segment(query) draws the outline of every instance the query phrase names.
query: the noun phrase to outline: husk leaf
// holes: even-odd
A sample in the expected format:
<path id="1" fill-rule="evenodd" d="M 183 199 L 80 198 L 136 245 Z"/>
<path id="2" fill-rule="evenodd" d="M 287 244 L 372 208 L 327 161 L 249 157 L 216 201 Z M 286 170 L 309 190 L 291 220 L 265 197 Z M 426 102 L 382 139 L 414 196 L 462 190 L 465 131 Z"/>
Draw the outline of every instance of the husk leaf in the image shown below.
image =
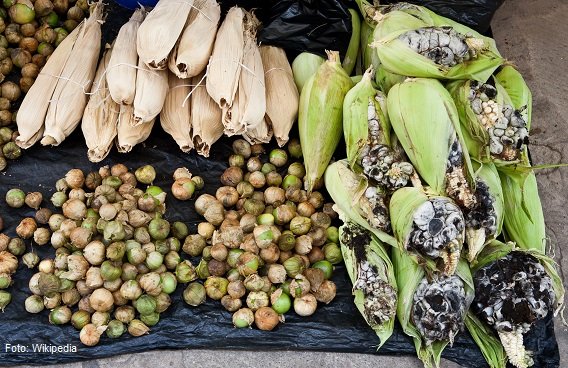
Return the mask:
<path id="1" fill-rule="evenodd" d="M 130 152 L 134 146 L 145 141 L 149 136 L 152 130 L 155 120 L 154 118 L 148 122 L 136 125 L 134 125 L 136 119 L 134 115 L 134 109 L 132 105 L 120 105 L 120 111 L 118 123 L 118 132 L 116 144 L 119 152 L 124 153 Z"/>
<path id="2" fill-rule="evenodd" d="M 191 103 L 184 104 L 184 100 L 190 92 L 190 79 L 181 79 L 169 71 L 168 76 L 169 90 L 166 96 L 163 109 L 160 113 L 160 123 L 165 132 L 172 136 L 182 151 L 186 153 L 190 151 L 193 147 L 193 143 L 191 133 L 191 118 L 190 113 L 191 107 Z"/>
<path id="3" fill-rule="evenodd" d="M 193 143 L 198 153 L 208 158 L 211 145 L 217 141 L 223 134 L 224 127 L 221 120 L 221 111 L 219 107 L 211 98 L 208 94 L 206 88 L 207 81 L 204 77 L 203 73 L 192 78 L 190 83 L 193 87 L 193 91 L 191 97 L 191 111 Z"/>

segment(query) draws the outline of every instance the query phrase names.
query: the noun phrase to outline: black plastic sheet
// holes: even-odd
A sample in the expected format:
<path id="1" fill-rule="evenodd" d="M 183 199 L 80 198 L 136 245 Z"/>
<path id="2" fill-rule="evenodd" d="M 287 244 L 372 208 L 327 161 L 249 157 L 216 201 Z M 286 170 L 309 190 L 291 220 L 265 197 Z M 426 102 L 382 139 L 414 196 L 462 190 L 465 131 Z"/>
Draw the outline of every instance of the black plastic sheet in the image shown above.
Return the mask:
<path id="1" fill-rule="evenodd" d="M 100 344 L 94 347 L 83 346 L 79 340 L 79 332 L 69 325 L 55 326 L 48 323 L 48 310 L 36 315 L 28 314 L 24 308 L 24 300 L 30 294 L 27 284 L 34 272 L 21 264 L 15 275 L 15 284 L 8 289 L 14 298 L 1 316 L 0 331 L 0 365 L 23 364 L 55 364 L 158 349 L 187 348 L 201 348 L 275 350 L 299 350 L 368 353 L 395 355 L 415 355 L 413 342 L 397 327 L 394 334 L 380 350 L 376 351 L 378 339 L 360 315 L 353 302 L 350 282 L 343 266 L 336 267 L 333 278 L 338 290 L 336 299 L 328 305 L 321 305 L 312 317 L 300 317 L 291 312 L 286 315 L 286 321 L 271 332 L 264 332 L 257 329 L 234 329 L 231 322 L 231 315 L 217 302 L 210 300 L 196 308 L 187 306 L 181 297 L 182 285 L 172 296 L 173 304 L 161 317 L 160 321 L 147 336 L 135 338 L 126 334 L 115 341 L 103 336 Z M 2 199 L 9 188 L 18 187 L 25 191 L 41 191 L 44 195 L 44 205 L 53 209 L 48 199 L 54 191 L 55 182 L 71 168 L 79 168 L 86 172 L 97 170 L 100 166 L 122 163 L 133 169 L 146 164 L 152 164 L 157 170 L 156 184 L 170 193 L 171 175 L 176 167 L 185 166 L 194 174 L 203 176 L 206 183 L 205 192 L 214 193 L 231 151 L 231 139 L 225 138 L 213 146 L 210 159 L 206 159 L 192 152 L 188 154 L 181 153 L 174 141 L 159 128 L 155 127 L 151 137 L 145 144 L 136 146 L 130 154 L 118 154 L 115 149 L 101 164 L 90 163 L 86 156 L 86 149 L 81 132 L 76 132 L 57 148 L 35 147 L 27 151 L 21 158 L 10 165 L 6 173 L 0 174 L 0 195 Z M 534 351 L 535 367 L 558 367 L 559 355 L 551 319 L 547 319 L 533 327 L 531 334 L 526 339 L 527 348 Z M 466 332 L 457 336 L 454 346 L 445 349 L 443 356 L 466 367 L 486 367 L 485 361 L 479 350 Z M 168 194 L 166 218 L 170 221 L 185 221 L 193 232 L 202 219 L 193 209 L 194 201 L 180 202 Z M 15 237 L 15 228 L 23 217 L 33 216 L 34 211 L 28 208 L 8 209 L 4 201 L 0 199 L 0 214 L 4 218 L 7 234 Z M 41 348 L 41 344 L 66 347 L 72 351 L 52 354 L 33 352 L 34 348 Z M 42 258 L 54 253 L 49 245 L 33 247 Z M 24 346 L 28 352 L 13 352 L 5 347 L 7 343 L 12 347 Z M 31 242 L 27 241 L 30 251 Z"/>
<path id="2" fill-rule="evenodd" d="M 458 22 L 468 26 L 483 34 L 489 30 L 492 17 L 505 0 L 417 0 L 406 0 L 406 2 L 424 6 L 440 15 L 444 16 Z M 397 0 L 387 0 L 380 3 L 397 3 Z"/>
<path id="3" fill-rule="evenodd" d="M 157 349 L 208 348 L 248 350 L 301 350 L 381 354 L 388 355 L 416 355 L 412 340 L 403 333 L 398 324 L 393 335 L 381 349 L 377 351 L 378 338 L 361 317 L 353 302 L 350 281 L 343 266 L 337 266 L 333 279 L 337 286 L 337 297 L 328 305 L 321 305 L 313 316 L 302 318 L 291 312 L 286 315 L 286 321 L 271 332 L 264 332 L 257 329 L 234 329 L 231 322 L 231 314 L 225 311 L 219 302 L 209 300 L 197 308 L 186 306 L 181 296 L 183 289 L 181 284 L 172 296 L 173 303 L 167 311 L 161 314 L 161 320 L 146 336 L 134 338 L 126 334 L 114 341 L 103 335 L 99 345 L 92 347 L 83 346 L 79 340 L 79 332 L 69 325 L 57 326 L 48 323 L 48 310 L 35 315 L 27 313 L 24 308 L 24 299 L 29 296 L 28 281 L 34 272 L 21 264 L 14 276 L 14 284 L 8 289 L 14 298 L 0 317 L 0 366 L 18 364 L 58 364 Z M 172 139 L 160 129 L 157 123 L 149 140 L 128 154 L 118 154 L 115 148 L 103 162 L 96 164 L 89 162 L 86 156 L 86 148 L 80 128 L 57 148 L 36 146 L 26 151 L 20 159 L 10 163 L 6 172 L 0 174 L 0 214 L 5 222 L 5 233 L 15 237 L 15 229 L 21 218 L 35 215 L 30 208 L 9 209 L 3 199 L 8 189 L 18 187 L 26 192 L 39 191 L 44 194 L 44 205 L 53 209 L 49 201 L 57 180 L 72 168 L 79 168 L 86 172 L 97 170 L 100 166 L 122 163 L 133 169 L 146 164 L 152 164 L 157 170 L 156 184 L 168 192 L 166 219 L 170 221 L 185 221 L 193 232 L 202 218 L 194 212 L 194 201 L 178 202 L 170 195 L 171 175 L 177 167 L 186 166 L 195 175 L 203 176 L 206 183 L 205 192 L 214 193 L 231 151 L 232 139 L 224 138 L 213 146 L 210 158 L 206 159 L 193 152 L 184 155 Z M 524 340 L 528 349 L 534 352 L 535 368 L 551 368 L 559 366 L 559 354 L 551 318 L 535 324 Z M 487 367 L 485 360 L 469 335 L 465 332 L 458 335 L 453 346 L 445 349 L 442 356 L 466 367 Z M 104 27 L 105 41 L 110 41 L 131 12 L 112 7 Z M 43 258 L 53 255 L 54 251 L 49 245 L 38 246 L 32 248 Z M 62 351 L 54 353 L 40 351 L 59 347 Z M 28 251 L 32 249 L 31 241 L 27 241 Z M 339 153 L 337 159 L 345 155 Z"/>

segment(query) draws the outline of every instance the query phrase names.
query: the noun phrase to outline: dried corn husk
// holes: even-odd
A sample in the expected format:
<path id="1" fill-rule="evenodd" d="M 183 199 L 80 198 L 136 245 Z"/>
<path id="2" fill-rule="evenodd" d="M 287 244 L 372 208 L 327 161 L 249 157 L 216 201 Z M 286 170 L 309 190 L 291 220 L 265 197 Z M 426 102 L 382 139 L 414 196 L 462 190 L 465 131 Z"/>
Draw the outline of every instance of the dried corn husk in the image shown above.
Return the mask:
<path id="1" fill-rule="evenodd" d="M 203 80 L 205 74 L 203 73 L 191 79 L 191 83 L 193 90 L 191 97 L 191 111 L 193 143 L 198 153 L 208 158 L 211 145 L 217 141 L 223 134 L 224 127 L 221 120 L 221 111 L 219 107 L 211 98 L 207 92 L 206 87 L 207 80 Z"/>
<path id="2" fill-rule="evenodd" d="M 292 70 L 285 53 L 283 49 L 275 46 L 266 46 L 262 45 L 260 49 L 264 71 L 266 94 L 266 120 L 271 125 L 278 144 L 281 148 L 289 141 L 289 133 L 298 115 L 299 95 L 298 91 L 294 82 Z"/>
<path id="3" fill-rule="evenodd" d="M 49 102 L 53 94 L 62 71 L 68 60 L 74 45 L 85 25 L 85 21 L 83 21 L 70 33 L 54 51 L 50 57 L 21 103 L 16 119 L 19 135 L 16 139 L 16 143 L 23 148 L 29 148 L 43 137 L 45 117 L 49 106 Z"/>
<path id="4" fill-rule="evenodd" d="M 106 76 L 108 88 L 113 100 L 117 103 L 122 104 L 133 104 L 135 94 L 138 57 L 136 46 L 136 38 L 139 27 L 146 15 L 146 11 L 142 8 L 136 10 L 130 18 L 128 22 L 121 27 L 114 43 L 113 50 Z"/>
<path id="5" fill-rule="evenodd" d="M 167 70 L 152 70 L 145 65 L 141 58 L 138 64 L 138 68 L 136 82 L 136 92 L 133 105 L 135 118 L 134 123 L 135 125 L 149 122 L 158 116 L 164 104 L 168 90 L 168 75 Z"/>
<path id="6" fill-rule="evenodd" d="M 339 58 L 339 53 L 335 51 L 327 51 L 328 60 L 320 66 L 317 72 L 306 84 L 302 90 L 300 99 L 298 125 L 301 144 L 306 168 L 305 185 L 306 189 L 311 192 L 315 184 L 323 175 L 340 140 L 342 133 L 342 119 L 343 101 L 346 94 L 353 85 L 351 80 L 342 68 Z"/>
<path id="7" fill-rule="evenodd" d="M 104 4 L 100 1 L 95 4 L 78 37 L 69 56 L 68 60 L 61 73 L 61 77 L 58 81 L 50 102 L 46 117 L 44 136 L 41 141 L 41 145 L 59 145 L 78 125 L 82 117 L 87 101 L 87 92 L 90 88 L 96 71 L 101 41 L 101 25 L 103 21 Z"/>
<path id="8" fill-rule="evenodd" d="M 246 127 L 241 124 L 242 119 L 246 106 L 246 97 L 243 88 L 238 88 L 233 100 L 233 105 L 226 109 L 227 110 L 222 109 L 222 120 L 224 127 L 224 132 L 226 136 L 240 135 L 246 133 L 245 129 Z"/>
<path id="9" fill-rule="evenodd" d="M 163 109 L 160 114 L 160 121 L 163 129 L 172 136 L 182 151 L 187 153 L 193 148 L 193 144 L 191 136 L 191 130 L 190 103 L 184 103 L 185 98 L 190 92 L 190 79 L 181 79 L 172 73 L 168 73 L 169 77 L 169 90 L 166 97 Z"/>
<path id="10" fill-rule="evenodd" d="M 137 38 L 137 50 L 139 58 L 151 69 L 158 70 L 163 70 L 167 68 L 168 56 L 175 45 L 183 30 L 193 5 L 193 0 L 160 0 L 154 8 L 149 13 L 138 29 Z"/>
<path id="11" fill-rule="evenodd" d="M 269 143 L 273 136 L 273 130 L 271 125 L 264 118 L 261 123 L 252 129 L 248 129 L 243 135 L 244 139 L 245 139 L 251 144 L 256 144 Z"/>
<path id="12" fill-rule="evenodd" d="M 132 105 L 120 105 L 120 111 L 117 130 L 118 130 L 116 145 L 119 152 L 124 153 L 130 152 L 134 146 L 145 141 L 149 136 L 152 130 L 155 120 L 154 118 L 148 122 L 136 125 L 134 125 L 136 118 L 134 115 L 134 109 Z"/>
<path id="13" fill-rule="evenodd" d="M 426 341 L 415 324 L 413 317 L 413 309 L 415 305 L 414 298 L 419 285 L 422 281 L 427 276 L 424 270 L 409 257 L 407 253 L 397 248 L 393 248 L 392 257 L 398 288 L 398 294 L 397 317 L 405 333 L 413 338 L 418 358 L 422 361 L 425 367 L 439 367 L 442 352 L 448 344 L 454 342 L 449 340 Z M 457 268 L 456 275 L 462 281 L 465 294 L 465 300 L 464 317 L 474 297 L 474 286 L 471 272 L 467 264 L 464 260 L 460 260 Z M 431 323 L 449 323 L 439 317 Z M 457 307 L 449 304 L 445 307 L 449 310 Z M 435 303 L 434 299 L 430 302 Z"/>
<path id="14" fill-rule="evenodd" d="M 194 0 L 194 8 L 190 11 L 186 26 L 175 47 L 169 57 L 168 68 L 180 78 L 188 78 L 199 74 L 205 69 L 213 48 L 218 25 L 220 18 L 220 7 L 216 0 Z"/>
<path id="15" fill-rule="evenodd" d="M 242 91 L 245 101 L 244 107 L 239 125 L 248 130 L 254 129 L 262 123 L 266 112 L 266 100 L 264 72 L 261 55 L 256 40 L 256 33 L 260 23 L 254 14 L 247 12 L 245 16 L 245 38 L 241 71 L 238 88 Z"/>
<path id="16" fill-rule="evenodd" d="M 355 304 L 361 314 L 380 339 L 379 348 L 385 343 L 392 334 L 395 320 L 397 304 L 397 286 L 393 266 L 384 244 L 379 241 L 371 232 L 361 227 L 340 213 L 340 217 L 345 222 L 339 229 L 339 237 L 341 249 L 346 269 L 353 285 L 352 292 Z"/>
<path id="17" fill-rule="evenodd" d="M 110 97 L 109 91 L 104 73 L 108 70 L 108 66 L 114 50 L 109 48 L 105 52 L 101 61 L 98 66 L 93 85 L 91 89 L 91 94 L 84 113 L 81 126 L 88 150 L 88 157 L 91 162 L 101 162 L 109 153 L 114 140 L 117 134 L 117 127 L 120 108 L 118 104 Z"/>
<path id="18" fill-rule="evenodd" d="M 233 104 L 241 71 L 241 65 L 244 47 L 244 36 L 243 32 L 244 28 L 243 20 L 244 16 L 244 11 L 238 7 L 233 7 L 228 12 L 217 33 L 215 43 L 211 57 L 209 61 L 207 77 L 208 81 L 206 85 L 207 91 L 211 97 L 219 106 L 223 112 L 224 117 L 228 110 Z"/>

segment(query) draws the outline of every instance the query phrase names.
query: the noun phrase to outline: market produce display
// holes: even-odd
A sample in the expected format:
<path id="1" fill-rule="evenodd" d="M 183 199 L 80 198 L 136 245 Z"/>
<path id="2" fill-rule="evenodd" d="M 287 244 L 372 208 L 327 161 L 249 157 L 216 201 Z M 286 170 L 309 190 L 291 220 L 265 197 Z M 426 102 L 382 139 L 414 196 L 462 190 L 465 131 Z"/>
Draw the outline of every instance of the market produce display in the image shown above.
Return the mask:
<path id="1" fill-rule="evenodd" d="M 284 328 L 287 319 L 308 321 L 330 311 L 341 293 L 352 293 L 353 311 L 378 339 L 369 343 L 381 348 L 400 331 L 408 336 L 425 367 L 438 367 L 444 350 L 466 335 L 474 340 L 490 367 L 531 367 L 536 361 L 523 342 L 523 335 L 563 307 L 564 289 L 555 264 L 547 253 L 544 219 L 535 176 L 528 154 L 532 96 L 520 73 L 500 55 L 494 40 L 421 6 L 403 3 L 384 6 L 357 1 L 358 9 L 349 9 L 351 32 L 346 50 L 322 49 L 319 55 L 303 51 L 290 64 L 288 50 L 268 44 L 258 45 L 263 25 L 253 10 L 238 6 L 224 8 L 214 0 L 197 0 L 184 3 L 160 0 L 154 8 L 136 8 L 107 44 L 102 42 L 107 12 L 101 1 L 88 5 L 78 0 L 71 7 L 39 0 L 34 3 L 17 0 L 1 18 L 13 22 L 4 29 L 6 44 L 18 44 L 19 48 L 7 50 L 1 66 L 11 63 L 21 70 L 20 86 L 8 80 L 0 86 L 6 119 L 0 130 L 0 171 L 6 170 L 6 159 L 18 159 L 23 149 L 58 150 L 80 124 L 86 147 L 85 156 L 91 163 L 110 162 L 89 171 L 69 167 L 65 176 L 50 184 L 51 194 L 10 187 L 3 195 L 11 219 L 20 208 L 34 211 L 6 227 L 0 216 L 0 232 L 0 311 L 14 306 L 12 288 L 20 264 L 32 271 L 23 307 L 28 313 L 42 315 L 54 326 L 72 325 L 85 348 L 151 334 L 163 319 L 183 308 L 197 313 L 207 304 L 239 331 L 273 334 Z M 143 160 L 130 167 L 108 160 L 114 145 L 119 153 L 145 150 L 158 125 L 172 138 L 178 155 L 193 162 L 167 173 Z M 223 137 L 232 147 L 223 149 L 228 162 L 221 162 L 211 147 Z M 199 154 L 220 172 L 214 180 L 196 160 Z M 200 216 L 195 223 L 169 220 L 171 212 Z M 352 290 L 336 280 L 343 271 Z M 67 20 L 57 29 L 57 14 L 66 14 Z"/>

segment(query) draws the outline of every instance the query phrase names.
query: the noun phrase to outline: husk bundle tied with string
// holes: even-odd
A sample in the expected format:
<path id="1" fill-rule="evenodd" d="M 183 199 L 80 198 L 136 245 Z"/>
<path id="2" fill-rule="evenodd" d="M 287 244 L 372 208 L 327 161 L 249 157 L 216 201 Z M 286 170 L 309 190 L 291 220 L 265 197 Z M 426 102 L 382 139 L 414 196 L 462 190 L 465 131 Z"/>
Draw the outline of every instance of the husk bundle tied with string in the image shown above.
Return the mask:
<path id="1" fill-rule="evenodd" d="M 121 104 L 132 104 L 134 100 L 136 84 L 136 79 L 138 60 L 136 45 L 137 32 L 141 23 L 146 15 L 146 11 L 142 8 L 136 10 L 130 18 L 128 22 L 121 27 L 119 31 L 113 46 L 113 50 L 106 75 L 106 81 L 110 94 L 115 102 Z"/>
<path id="2" fill-rule="evenodd" d="M 97 2 L 92 9 L 90 16 L 86 19 L 83 27 L 82 27 L 59 77 L 48 107 L 45 120 L 45 128 L 41 144 L 57 146 L 77 127 L 82 117 L 87 101 L 88 94 L 96 71 L 101 41 L 101 25 L 103 21 L 103 12 L 104 6 L 102 2 Z"/>
<path id="3" fill-rule="evenodd" d="M 191 111 L 191 100 L 185 103 L 185 98 L 190 92 L 191 88 L 189 79 L 181 79 L 172 73 L 168 71 L 169 88 L 164 105 L 160 114 L 160 123 L 165 132 L 172 136 L 182 151 L 186 153 L 190 151 L 193 147 L 193 143 L 191 133 L 192 128 L 190 111 Z"/>
<path id="4" fill-rule="evenodd" d="M 140 58 L 138 66 L 136 81 L 136 91 L 133 106 L 135 119 L 133 123 L 136 125 L 151 121 L 159 115 L 163 107 L 168 91 L 168 74 L 167 70 L 152 70 L 146 66 Z"/>
<path id="5" fill-rule="evenodd" d="M 120 110 L 120 106 L 111 98 L 105 77 L 114 49 L 108 48 L 105 52 L 96 72 L 94 82 L 91 89 L 91 94 L 83 115 L 81 126 L 88 150 L 87 155 L 91 162 L 101 162 L 109 153 L 117 133 L 118 118 Z"/>
<path id="6" fill-rule="evenodd" d="M 138 55 L 141 61 L 149 68 L 155 70 L 163 70 L 167 68 L 168 56 L 175 45 L 184 28 L 190 12 L 193 7 L 194 0 L 159 0 L 155 7 L 150 11 L 138 29 L 136 42 Z"/>
<path id="7" fill-rule="evenodd" d="M 16 139 L 16 143 L 21 147 L 26 149 L 32 146 L 43 137 L 45 119 L 51 98 L 57 85 L 58 79 L 65 65 L 69 59 L 75 43 L 79 37 L 85 25 L 85 21 L 83 21 L 68 35 L 54 51 L 47 61 L 33 84 L 21 103 L 16 119 L 19 135 Z"/>
<path id="8" fill-rule="evenodd" d="M 146 123 L 136 124 L 136 118 L 134 114 L 134 107 L 131 105 L 120 105 L 120 110 L 117 129 L 117 135 L 116 144 L 118 152 L 125 153 L 130 152 L 134 146 L 143 142 L 149 137 L 155 122 L 155 118 Z"/>
<path id="9" fill-rule="evenodd" d="M 216 0 L 195 0 L 193 4 L 194 8 L 190 12 L 186 25 L 181 35 L 169 57 L 168 66 L 173 73 L 180 78 L 189 78 L 198 75 L 205 69 L 212 51 L 219 22 L 221 13 L 220 7 Z"/>
<path id="10" fill-rule="evenodd" d="M 192 137 L 194 146 L 199 154 L 209 158 L 209 152 L 212 145 L 223 135 L 224 127 L 222 123 L 221 110 L 217 104 L 211 98 L 207 92 L 206 85 L 208 82 L 203 73 L 190 79 L 193 90 L 190 99 L 192 126 Z"/>
<path id="11" fill-rule="evenodd" d="M 294 82 L 292 70 L 287 58 L 285 52 L 282 48 L 272 46 L 260 45 L 260 53 L 264 70 L 264 74 L 266 94 L 266 114 L 265 118 L 272 127 L 277 142 L 280 147 L 284 146 L 289 140 L 289 133 L 298 115 L 299 94 Z"/>

